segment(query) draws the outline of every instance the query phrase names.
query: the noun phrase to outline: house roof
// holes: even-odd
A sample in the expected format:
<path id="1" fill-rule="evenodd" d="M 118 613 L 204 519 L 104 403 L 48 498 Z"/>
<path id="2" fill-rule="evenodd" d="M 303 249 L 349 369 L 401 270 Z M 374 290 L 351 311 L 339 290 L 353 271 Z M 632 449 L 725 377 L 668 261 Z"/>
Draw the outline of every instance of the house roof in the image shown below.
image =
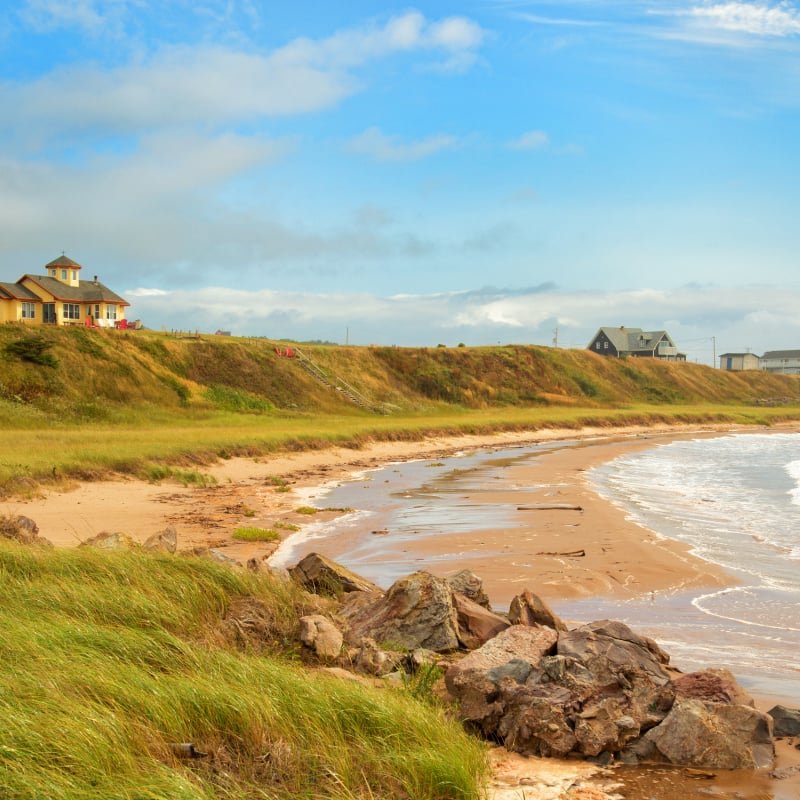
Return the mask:
<path id="1" fill-rule="evenodd" d="M 0 296 L 7 296 L 11 299 L 16 299 L 28 301 L 41 301 L 38 296 L 26 287 L 18 283 L 0 282 Z"/>
<path id="2" fill-rule="evenodd" d="M 751 352 L 729 352 L 725 353 L 719 354 L 719 358 L 728 357 L 742 357 L 751 356 L 757 359 L 760 357 L 756 354 Z"/>
<path id="3" fill-rule="evenodd" d="M 780 350 L 776 351 L 771 351 L 765 352 L 762 358 L 767 359 L 795 359 L 800 358 L 800 350 Z"/>
<path id="4" fill-rule="evenodd" d="M 45 265 L 46 268 L 55 267 L 66 267 L 76 269 L 81 269 L 81 265 L 68 257 L 64 254 Z"/>
<path id="5" fill-rule="evenodd" d="M 664 338 L 671 341 L 666 331 L 644 331 L 639 328 L 615 327 L 601 327 L 600 331 L 610 340 L 618 352 L 652 352 L 658 343 Z"/>
<path id="6" fill-rule="evenodd" d="M 28 279 L 34 282 L 59 300 L 70 302 L 94 303 L 107 302 L 128 306 L 128 302 L 100 282 L 80 280 L 78 287 L 70 286 L 56 279 L 46 276 L 26 274 L 20 280 Z"/>

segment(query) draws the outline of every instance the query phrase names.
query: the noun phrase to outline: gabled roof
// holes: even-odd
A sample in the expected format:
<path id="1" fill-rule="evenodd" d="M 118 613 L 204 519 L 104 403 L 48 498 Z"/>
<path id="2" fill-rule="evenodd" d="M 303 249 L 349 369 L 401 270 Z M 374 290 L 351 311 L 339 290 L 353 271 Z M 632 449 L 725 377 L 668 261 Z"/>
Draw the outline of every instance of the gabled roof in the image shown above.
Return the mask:
<path id="1" fill-rule="evenodd" d="M 757 359 L 760 357 L 756 354 L 751 352 L 727 352 L 719 355 L 720 358 L 727 357 L 742 357 L 751 356 Z"/>
<path id="2" fill-rule="evenodd" d="M 29 279 L 38 285 L 59 300 L 69 302 L 98 303 L 105 302 L 128 306 L 128 302 L 100 282 L 80 280 L 78 287 L 72 287 L 56 279 L 46 276 L 26 274 L 20 280 Z"/>
<path id="3" fill-rule="evenodd" d="M 781 350 L 777 351 L 771 351 L 765 352 L 762 358 L 767 359 L 795 359 L 800 358 L 800 350 Z"/>
<path id="4" fill-rule="evenodd" d="M 666 331 L 644 331 L 639 328 L 615 327 L 601 327 L 598 332 L 602 332 L 612 343 L 618 352 L 652 352 L 660 341 L 665 338 L 671 341 Z"/>
<path id="5" fill-rule="evenodd" d="M 76 269 L 81 269 L 81 265 L 68 257 L 64 254 L 45 265 L 46 268 L 55 267 L 64 267 Z"/>
<path id="6" fill-rule="evenodd" d="M 5 298 L 6 296 L 10 299 L 15 299 L 27 301 L 41 301 L 38 296 L 26 287 L 18 283 L 14 283 L 0 282 L 0 296 Z"/>

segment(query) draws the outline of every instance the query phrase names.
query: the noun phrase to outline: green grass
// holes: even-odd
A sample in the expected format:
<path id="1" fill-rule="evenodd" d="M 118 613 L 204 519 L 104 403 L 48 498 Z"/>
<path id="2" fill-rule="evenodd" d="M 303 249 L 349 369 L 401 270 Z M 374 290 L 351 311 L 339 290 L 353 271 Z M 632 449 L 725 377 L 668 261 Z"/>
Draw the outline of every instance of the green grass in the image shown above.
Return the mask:
<path id="1" fill-rule="evenodd" d="M 241 527 L 234 530 L 232 535 L 234 539 L 242 541 L 257 542 L 270 542 L 280 540 L 280 535 L 275 529 L 266 529 L 258 527 Z"/>
<path id="2" fill-rule="evenodd" d="M 576 429 L 585 426 L 610 427 L 635 424 L 722 422 L 760 425 L 800 417 L 800 408 L 769 408 L 716 404 L 685 406 L 659 406 L 635 405 L 620 409 L 562 407 L 504 408 L 474 410 L 448 409 L 426 414 L 411 414 L 398 417 L 345 417 L 333 415 L 263 417 L 189 411 L 179 416 L 159 409 L 134 424 L 91 423 L 54 426 L 39 420 L 34 409 L 24 408 L 20 414 L 7 415 L 5 424 L 0 403 L 0 491 L 16 491 L 15 484 L 64 478 L 90 479 L 113 473 L 141 475 L 154 481 L 172 477 L 168 468 L 193 468 L 221 457 L 261 455 L 334 446 L 359 447 L 369 441 L 415 440 L 430 434 L 471 434 L 517 430 L 538 430 L 548 428 Z M 173 476 L 191 483 L 188 473 Z"/>
<path id="3" fill-rule="evenodd" d="M 314 611 L 316 602 L 292 586 L 261 576 L 238 574 L 201 559 L 84 550 L 44 551 L 0 541 L 0 731 L 0 796 L 7 800 L 260 800 L 403 798 L 417 800 L 478 798 L 486 766 L 484 749 L 441 713 L 400 690 L 375 690 L 306 670 L 286 657 L 293 652 L 297 614 Z M 238 608 L 261 608 L 259 634 L 246 644 L 239 633 L 255 615 L 240 612 L 238 627 L 225 619 Z M 191 742 L 208 757 L 189 761 L 176 759 L 171 744 Z"/>

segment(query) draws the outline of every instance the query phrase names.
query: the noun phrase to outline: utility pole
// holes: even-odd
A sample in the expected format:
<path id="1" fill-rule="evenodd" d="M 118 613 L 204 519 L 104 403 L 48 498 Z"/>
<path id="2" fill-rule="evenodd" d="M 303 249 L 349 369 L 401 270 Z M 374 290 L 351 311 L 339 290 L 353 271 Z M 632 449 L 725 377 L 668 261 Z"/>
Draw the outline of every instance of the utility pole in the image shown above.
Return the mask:
<path id="1" fill-rule="evenodd" d="M 349 327 L 350 326 L 346 327 L 346 345 L 349 345 Z"/>
<path id="2" fill-rule="evenodd" d="M 717 369 L 716 346 L 716 337 L 712 335 L 711 340 L 712 338 L 713 355 L 712 368 Z"/>
<path id="3" fill-rule="evenodd" d="M 552 344 L 554 348 L 558 348 L 558 342 L 559 330 L 558 326 L 554 329 L 553 333 L 553 337 Z"/>

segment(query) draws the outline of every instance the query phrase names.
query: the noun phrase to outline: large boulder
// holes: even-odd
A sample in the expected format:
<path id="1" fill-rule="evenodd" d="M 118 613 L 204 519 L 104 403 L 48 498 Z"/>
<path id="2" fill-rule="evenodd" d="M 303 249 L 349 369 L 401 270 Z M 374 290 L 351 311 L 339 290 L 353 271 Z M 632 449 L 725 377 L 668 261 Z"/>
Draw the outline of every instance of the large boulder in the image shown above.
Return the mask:
<path id="1" fill-rule="evenodd" d="M 618 680 L 620 676 L 632 670 L 638 670 L 650 676 L 656 684 L 663 685 L 669 682 L 669 675 L 662 666 L 669 662 L 669 657 L 652 639 L 635 634 L 626 624 L 616 621 L 603 620 L 585 625 L 560 635 L 558 642 L 558 654 L 574 658 L 589 668 L 598 680 Z"/>
<path id="2" fill-rule="evenodd" d="M 513 598 L 510 605 L 508 619 L 512 624 L 533 625 L 543 625 L 559 631 L 567 631 L 567 625 L 557 616 L 543 599 L 526 589 L 523 593 Z"/>
<path id="3" fill-rule="evenodd" d="M 344 604 L 339 614 L 348 624 L 347 639 L 356 646 L 365 636 L 396 649 L 412 649 L 421 647 L 437 652 L 449 652 L 459 649 L 458 622 L 457 613 L 452 591 L 448 583 L 425 572 L 417 572 L 396 581 L 383 596 L 359 596 Z"/>
<path id="4" fill-rule="evenodd" d="M 333 660 L 340 654 L 343 642 L 343 635 L 335 625 L 327 618 L 321 615 L 307 615 L 300 618 L 299 622 L 300 628 L 300 640 L 307 647 L 313 650 L 318 657 L 324 660 Z"/>
<path id="5" fill-rule="evenodd" d="M 693 699 L 711 702 L 754 706 L 754 701 L 737 682 L 733 674 L 728 669 L 716 668 L 685 674 L 672 680 L 677 698 Z"/>
<path id="6" fill-rule="evenodd" d="M 475 650 L 504 630 L 508 628 L 510 624 L 507 619 L 503 618 L 459 593 L 453 593 L 453 599 L 457 614 L 459 643 L 469 650 Z"/>
<path id="7" fill-rule="evenodd" d="M 469 570 L 465 569 L 445 578 L 453 591 L 462 595 L 488 610 L 491 610 L 489 599 L 483 589 L 482 579 Z"/>
<path id="8" fill-rule="evenodd" d="M 767 712 L 774 721 L 774 736 L 800 736 L 800 710 L 796 709 L 791 709 L 781 705 L 777 705 Z"/>
<path id="9" fill-rule="evenodd" d="M 333 596 L 338 596 L 346 593 L 359 591 L 372 592 L 380 592 L 379 587 L 325 556 L 317 553 L 311 553 L 306 556 L 294 567 L 289 570 L 290 574 L 308 591 L 319 594 Z"/>
<path id="10" fill-rule="evenodd" d="M 34 520 L 23 515 L 0 516 L 0 537 L 6 538 L 16 541 L 21 544 L 29 545 L 41 542 L 42 540 L 38 538 L 39 530 L 38 526 Z"/>
<path id="11" fill-rule="evenodd" d="M 679 699 L 661 724 L 649 731 L 629 749 L 637 759 L 704 769 L 747 769 L 772 767 L 774 752 L 772 737 L 772 720 L 768 715 L 748 706 L 709 702 L 691 699 Z"/>
<path id="12" fill-rule="evenodd" d="M 480 729 L 486 736 L 495 736 L 507 704 L 504 695 L 525 683 L 534 668 L 547 655 L 555 649 L 557 635 L 552 629 L 543 627 L 530 627 L 517 625 L 508 628 L 462 659 L 449 667 L 445 676 L 445 683 L 450 694 L 458 701 L 461 719 Z"/>

